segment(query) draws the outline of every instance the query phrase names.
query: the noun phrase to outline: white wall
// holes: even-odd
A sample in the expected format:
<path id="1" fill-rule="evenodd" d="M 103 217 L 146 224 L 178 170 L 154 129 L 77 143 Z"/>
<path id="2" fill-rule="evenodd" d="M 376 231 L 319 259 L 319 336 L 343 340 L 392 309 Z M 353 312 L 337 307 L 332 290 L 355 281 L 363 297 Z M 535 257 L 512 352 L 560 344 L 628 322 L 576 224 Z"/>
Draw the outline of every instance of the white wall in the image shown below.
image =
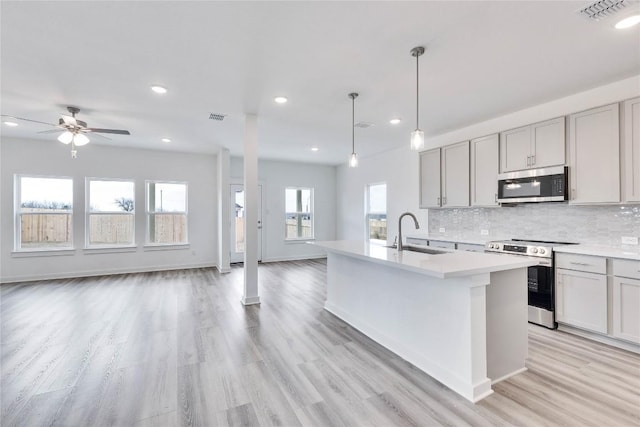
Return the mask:
<path id="1" fill-rule="evenodd" d="M 426 233 L 427 227 L 427 210 L 419 210 L 418 167 L 418 153 L 410 150 L 407 142 L 407 147 L 393 150 L 369 157 L 360 157 L 358 168 L 349 168 L 346 164 L 338 167 L 337 180 L 338 190 L 337 195 L 338 223 L 337 233 L 338 239 L 361 240 L 366 239 L 365 218 L 365 194 L 367 185 L 385 182 L 387 186 L 387 239 L 390 244 L 397 234 L 397 222 L 400 215 L 408 211 L 416 214 L 422 230 Z M 416 233 L 413 222 L 406 217 L 403 223 L 403 235 Z"/>
<path id="2" fill-rule="evenodd" d="M 2 232 L 0 236 L 0 282 L 66 277 L 75 277 L 113 273 L 146 271 L 215 265 L 217 232 L 216 227 L 216 156 L 210 155 L 177 153 L 173 152 L 115 148 L 104 145 L 89 144 L 78 149 L 78 159 L 71 159 L 69 148 L 59 143 L 52 137 L 52 141 L 39 141 L 15 139 L 2 139 L 0 146 L 0 223 Z M 14 237 L 13 190 L 14 174 L 29 174 L 73 177 L 74 183 L 74 245 L 76 249 L 70 255 L 23 257 L 12 254 Z M 135 179 L 136 217 L 135 221 L 136 247 L 133 252 L 117 253 L 97 253 L 84 250 L 84 231 L 85 177 Z M 144 186 L 145 180 L 188 181 L 188 229 L 190 244 L 188 248 L 169 250 L 145 250 L 143 246 L 145 241 Z"/>
<path id="3" fill-rule="evenodd" d="M 267 160 L 258 161 L 258 181 L 262 185 L 263 217 L 262 258 L 263 262 L 302 259 L 326 256 L 324 251 L 302 242 L 286 242 L 284 238 L 285 234 L 285 187 L 307 187 L 314 188 L 314 224 L 315 240 L 334 240 L 336 225 L 336 167 L 330 166 Z M 238 157 L 231 157 L 230 174 L 232 183 L 241 183 L 243 175 L 243 159 Z"/>
<path id="4" fill-rule="evenodd" d="M 408 150 L 408 135 L 405 147 L 367 157 L 360 158 L 359 167 L 351 169 L 345 164 L 338 167 L 337 182 L 338 193 L 337 214 L 337 239 L 365 239 L 364 199 L 365 187 L 368 183 L 387 182 L 387 194 L 388 242 L 392 242 L 397 232 L 397 219 L 402 212 L 411 211 L 417 215 L 422 229 L 416 233 L 410 220 L 403 224 L 403 234 L 427 234 L 429 227 L 427 219 L 428 210 L 418 210 L 419 198 L 419 174 L 418 153 Z M 522 110 L 426 139 L 426 149 L 438 147 L 561 116 L 634 97 L 640 95 L 640 75 L 623 80 Z M 457 233 L 454 221 L 450 221 L 446 233 Z M 500 236 L 501 232 L 499 221 L 491 230 Z M 439 218 L 452 210 L 442 209 Z"/>
<path id="5" fill-rule="evenodd" d="M 553 118 L 564 116 L 596 107 L 613 103 L 632 98 L 640 95 L 640 75 L 622 80 L 538 105 L 527 108 L 436 136 L 426 138 L 425 145 L 426 149 L 437 147 L 475 138 Z"/>

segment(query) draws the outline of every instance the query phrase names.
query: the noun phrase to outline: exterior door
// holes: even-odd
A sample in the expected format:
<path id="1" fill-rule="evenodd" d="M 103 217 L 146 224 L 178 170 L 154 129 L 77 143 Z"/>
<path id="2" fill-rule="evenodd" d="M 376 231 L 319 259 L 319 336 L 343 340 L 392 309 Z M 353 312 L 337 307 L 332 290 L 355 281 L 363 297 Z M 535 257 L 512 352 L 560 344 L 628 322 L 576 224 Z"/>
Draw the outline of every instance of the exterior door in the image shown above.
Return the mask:
<path id="1" fill-rule="evenodd" d="M 230 263 L 239 263 L 244 261 L 245 243 L 244 233 L 245 203 L 244 199 L 245 195 L 243 184 L 231 184 L 230 189 L 231 224 L 230 231 Z M 258 222 L 256 225 L 258 228 L 258 260 L 261 261 L 262 257 L 262 188 L 260 184 L 258 187 Z"/>

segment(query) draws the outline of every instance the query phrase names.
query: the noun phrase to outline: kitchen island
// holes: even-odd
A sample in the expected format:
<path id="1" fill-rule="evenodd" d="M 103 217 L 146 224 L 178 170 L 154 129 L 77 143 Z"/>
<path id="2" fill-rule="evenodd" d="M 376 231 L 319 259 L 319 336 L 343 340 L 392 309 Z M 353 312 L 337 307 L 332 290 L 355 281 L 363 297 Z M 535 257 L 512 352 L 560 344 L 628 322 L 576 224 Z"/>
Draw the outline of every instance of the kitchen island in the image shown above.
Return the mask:
<path id="1" fill-rule="evenodd" d="M 313 243 L 327 250 L 327 297 L 324 308 L 472 402 L 476 402 L 492 393 L 491 384 L 524 371 L 527 352 L 527 267 L 534 264 L 519 257 L 459 251 L 445 251 L 439 254 L 428 254 L 377 246 L 361 241 L 327 241 Z"/>

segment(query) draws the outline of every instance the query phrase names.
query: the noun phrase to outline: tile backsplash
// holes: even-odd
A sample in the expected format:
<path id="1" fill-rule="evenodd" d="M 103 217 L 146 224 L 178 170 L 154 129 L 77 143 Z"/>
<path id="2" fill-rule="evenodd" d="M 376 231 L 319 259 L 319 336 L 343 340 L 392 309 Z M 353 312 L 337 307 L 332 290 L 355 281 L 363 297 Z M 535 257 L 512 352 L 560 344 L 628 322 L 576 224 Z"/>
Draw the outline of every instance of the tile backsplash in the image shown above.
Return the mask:
<path id="1" fill-rule="evenodd" d="M 464 240 L 487 240 L 507 238 L 516 238 L 555 241 L 562 241 L 622 247 L 621 236 L 640 237 L 640 205 L 596 206 L 573 206 L 565 204 L 541 203 L 517 205 L 511 207 L 489 208 L 430 209 L 428 213 L 429 235 Z M 480 230 L 488 230 L 489 235 L 482 235 Z M 445 232 L 439 232 L 444 227 Z"/>

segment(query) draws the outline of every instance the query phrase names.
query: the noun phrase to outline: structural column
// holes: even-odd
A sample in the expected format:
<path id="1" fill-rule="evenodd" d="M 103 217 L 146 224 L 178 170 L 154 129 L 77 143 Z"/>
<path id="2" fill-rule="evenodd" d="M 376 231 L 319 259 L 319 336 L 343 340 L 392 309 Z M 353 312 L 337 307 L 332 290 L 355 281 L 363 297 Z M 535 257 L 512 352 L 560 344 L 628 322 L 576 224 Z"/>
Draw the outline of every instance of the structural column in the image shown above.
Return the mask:
<path id="1" fill-rule="evenodd" d="M 244 234 L 245 238 L 244 265 L 244 290 L 241 302 L 245 305 L 258 304 L 260 303 L 258 292 L 258 230 L 257 226 L 258 216 L 258 171 L 257 148 L 257 115 L 247 114 L 245 121 L 244 144 L 244 174 L 245 208 Z"/>
<path id="2" fill-rule="evenodd" d="M 218 221 L 217 225 L 218 243 L 217 247 L 218 251 L 217 266 L 218 270 L 222 273 L 226 273 L 230 272 L 230 229 L 231 225 L 230 220 L 230 185 L 229 181 L 230 169 L 230 155 L 229 150 L 225 148 L 221 148 L 218 153 L 217 158 L 217 189 L 218 211 Z"/>

